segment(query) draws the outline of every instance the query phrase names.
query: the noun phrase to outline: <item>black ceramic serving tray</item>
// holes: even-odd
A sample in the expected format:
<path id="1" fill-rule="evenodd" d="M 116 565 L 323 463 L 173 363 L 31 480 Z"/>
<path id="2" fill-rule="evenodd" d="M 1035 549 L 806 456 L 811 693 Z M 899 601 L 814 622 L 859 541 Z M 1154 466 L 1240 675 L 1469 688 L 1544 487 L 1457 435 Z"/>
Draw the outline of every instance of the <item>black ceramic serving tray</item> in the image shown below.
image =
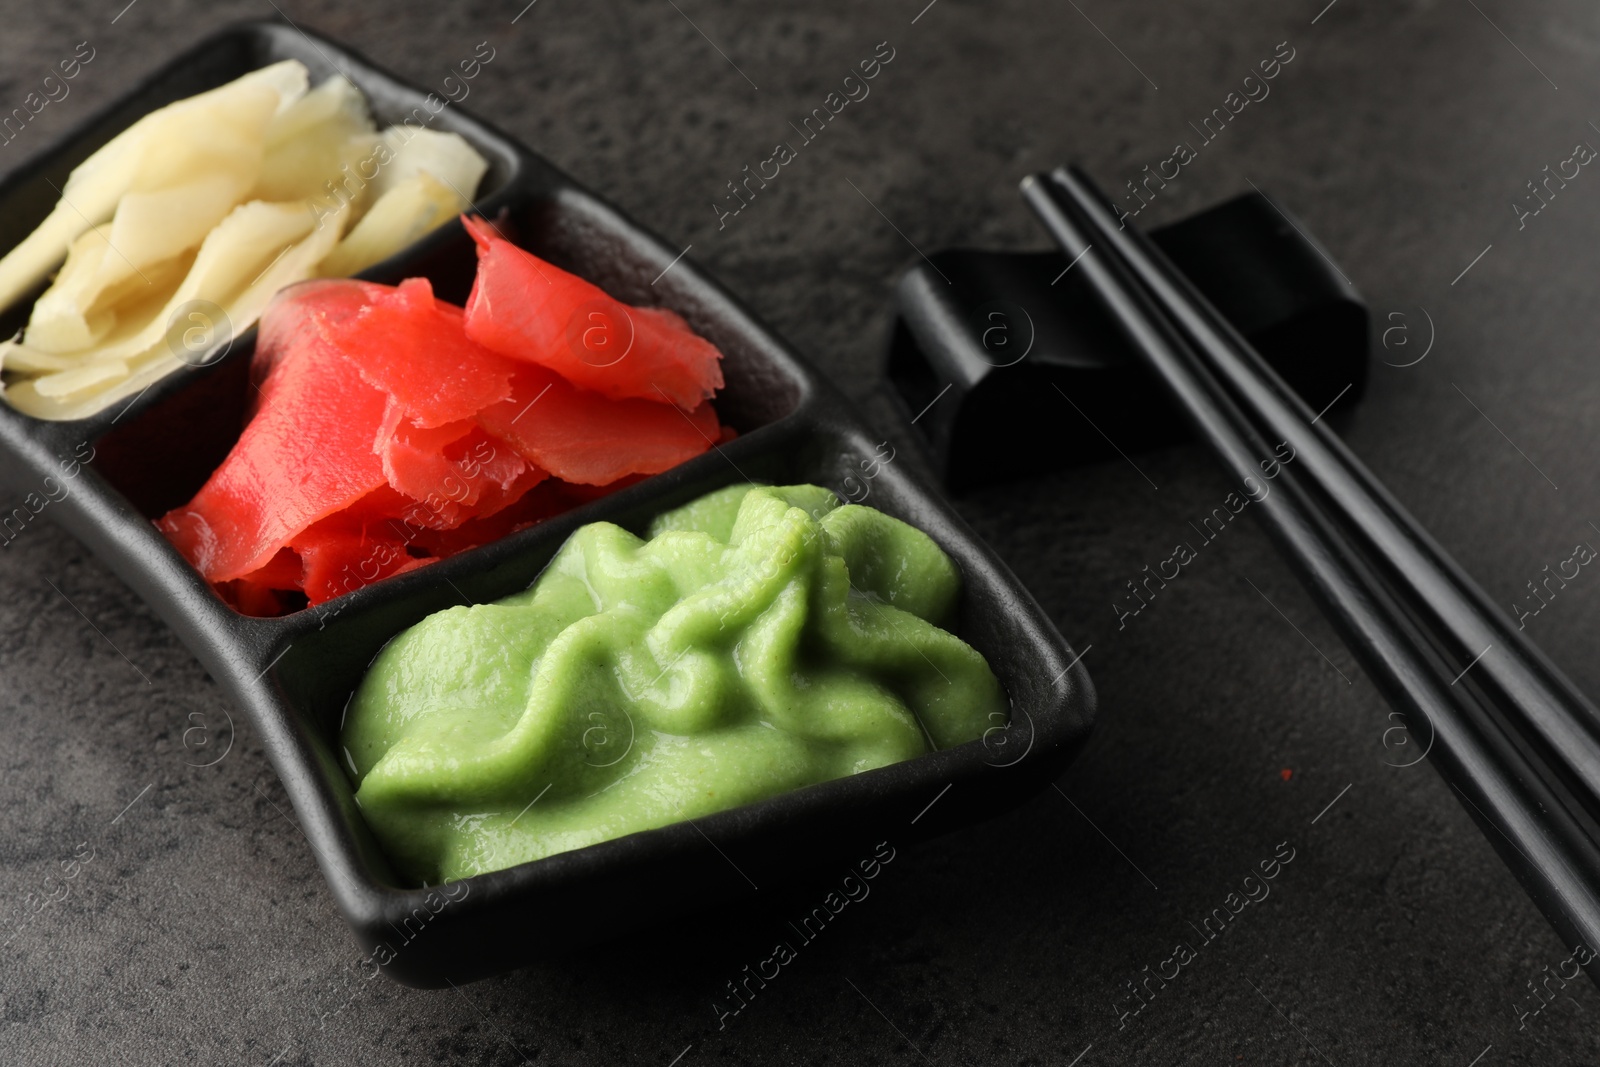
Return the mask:
<path id="1" fill-rule="evenodd" d="M 521 145 L 452 104 L 433 123 L 462 134 L 492 161 L 477 203 L 519 243 L 632 303 L 670 306 L 724 351 L 726 387 L 716 400 L 719 416 L 739 437 L 674 469 L 494 543 L 281 618 L 251 618 L 232 611 L 154 528 L 150 519 L 191 496 L 236 440 L 244 410 L 252 333 L 213 364 L 173 375 L 125 405 L 80 422 L 39 422 L 0 403 L 4 479 L 18 496 L 64 480 L 62 461 L 93 448 L 93 457 L 47 514 L 79 538 L 158 611 L 247 714 L 281 780 L 338 905 L 376 967 L 406 985 L 435 986 L 485 977 L 550 953 L 759 891 L 800 868 L 867 855 L 875 842 L 909 843 L 1015 806 L 1054 778 L 1084 743 L 1095 697 L 1087 673 L 1031 596 L 939 497 L 899 463 L 882 464 L 878 441 L 808 365 L 690 260 Z M 741 482 L 817 482 L 928 531 L 957 562 L 965 578 L 956 631 L 986 657 L 1011 698 L 1011 717 L 979 741 L 696 820 L 621 838 L 441 887 L 411 887 L 398 880 L 363 820 L 339 756 L 338 728 L 348 698 L 382 644 L 434 611 L 524 590 L 578 525 L 604 519 L 641 533 L 655 514 L 719 487 Z M 0 249 L 13 245 L 45 215 L 72 165 L 147 111 L 285 57 L 301 59 L 317 78 L 341 70 L 366 93 L 381 124 L 399 120 L 427 96 L 331 42 L 274 21 L 237 26 L 197 45 L 50 153 L 0 181 Z M 426 275 L 443 298 L 460 302 L 469 290 L 476 256 L 465 231 L 454 223 L 362 276 L 384 281 Z M 580 914 L 606 914 L 605 925 L 573 921 Z"/>

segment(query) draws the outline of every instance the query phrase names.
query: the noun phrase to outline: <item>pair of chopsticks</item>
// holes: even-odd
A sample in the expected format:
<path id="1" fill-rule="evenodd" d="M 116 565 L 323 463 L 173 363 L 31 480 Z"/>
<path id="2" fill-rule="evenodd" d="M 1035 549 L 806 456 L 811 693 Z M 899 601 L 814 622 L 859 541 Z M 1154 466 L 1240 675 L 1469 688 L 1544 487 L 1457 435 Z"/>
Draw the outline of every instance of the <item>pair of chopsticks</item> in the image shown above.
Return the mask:
<path id="1" fill-rule="evenodd" d="M 1253 510 L 1380 689 L 1464 801 L 1476 822 L 1566 943 L 1600 950 L 1600 712 L 1511 622 L 1244 339 L 1142 233 L 1120 224 L 1107 201 L 1082 172 L 1074 167 L 1024 179 L 1023 195 L 1138 353 L 1238 485 L 1257 485 L 1275 444 L 1287 443 L 1295 455 Z"/>

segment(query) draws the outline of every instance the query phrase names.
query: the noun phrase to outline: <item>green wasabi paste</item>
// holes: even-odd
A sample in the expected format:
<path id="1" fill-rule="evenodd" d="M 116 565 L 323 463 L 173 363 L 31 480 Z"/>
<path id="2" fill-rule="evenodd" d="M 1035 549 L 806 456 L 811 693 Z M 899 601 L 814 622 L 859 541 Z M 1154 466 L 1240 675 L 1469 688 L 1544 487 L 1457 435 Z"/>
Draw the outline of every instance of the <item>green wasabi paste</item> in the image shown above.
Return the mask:
<path id="1" fill-rule="evenodd" d="M 579 528 L 529 589 L 494 603 L 442 610 L 397 636 L 379 654 L 349 705 L 342 737 L 363 813 L 400 873 L 427 884 L 458 879 L 729 808 L 974 740 L 1007 717 L 1007 698 L 982 656 L 946 630 L 960 590 L 958 568 L 927 535 L 872 508 L 841 504 L 826 488 L 737 486 L 715 492 L 657 518 L 646 541 L 609 522 Z"/>

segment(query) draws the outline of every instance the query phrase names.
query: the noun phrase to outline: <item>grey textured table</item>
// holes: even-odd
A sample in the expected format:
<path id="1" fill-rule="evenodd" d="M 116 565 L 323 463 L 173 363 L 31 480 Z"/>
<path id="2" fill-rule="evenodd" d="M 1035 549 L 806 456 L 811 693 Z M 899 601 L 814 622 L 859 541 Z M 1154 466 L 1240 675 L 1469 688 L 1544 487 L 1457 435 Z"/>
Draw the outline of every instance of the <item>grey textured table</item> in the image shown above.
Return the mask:
<path id="1" fill-rule="evenodd" d="M 1549 979 L 1569 956 L 1432 768 L 1393 769 L 1385 705 L 1254 526 L 1237 523 L 1122 631 L 1110 607 L 1126 579 L 1161 557 L 1227 490 L 1200 448 L 1190 445 L 1119 461 L 983 491 L 960 505 L 1081 649 L 1101 694 L 1101 728 L 1057 788 L 1008 817 L 899 854 L 874 887 L 720 1030 L 714 1004 L 832 884 L 834 873 L 763 893 L 750 905 L 458 990 L 419 992 L 368 979 L 247 723 L 215 766 L 195 767 L 202 736 L 221 743 L 230 709 L 184 648 L 133 595 L 69 539 L 37 526 L 0 551 L 0 665 L 5 735 L 0 783 L 0 1063 L 965 1063 L 1576 1064 L 1600 1059 L 1600 999 L 1590 984 Z M 1378 354 L 1413 367 L 1376 366 L 1369 399 L 1341 426 L 1357 451 L 1508 609 L 1534 577 L 1597 534 L 1595 279 L 1600 270 L 1600 176 L 1583 171 L 1526 219 L 1511 206 L 1580 142 L 1600 144 L 1600 22 L 1577 0 L 1140 3 L 910 0 L 823 4 L 626 0 L 371 5 L 281 0 L 282 10 L 428 86 L 485 40 L 497 51 L 466 102 L 659 230 L 684 244 L 841 384 L 908 454 L 908 431 L 877 391 L 892 281 L 922 248 L 1043 246 L 1014 186 L 1023 173 L 1075 156 L 1112 188 L 1156 164 L 1284 41 L 1294 58 L 1156 198 L 1138 221 L 1167 221 L 1257 184 L 1274 193 L 1320 236 L 1393 333 Z M 271 3 L 10 3 L 0 33 L 0 111 L 19 105 L 57 61 L 88 40 L 95 58 L 0 156 L 12 168 L 175 51 L 227 21 L 273 15 Z M 870 91 L 722 229 L 713 203 L 883 40 L 895 54 Z M 1586 571 L 1527 624 L 1537 640 L 1591 693 L 1600 693 L 1600 577 Z M 1280 847 L 1294 858 L 1215 942 L 1190 929 Z M 1199 948 L 1175 978 L 1132 1001 L 1128 984 L 1161 969 L 1180 939 Z"/>

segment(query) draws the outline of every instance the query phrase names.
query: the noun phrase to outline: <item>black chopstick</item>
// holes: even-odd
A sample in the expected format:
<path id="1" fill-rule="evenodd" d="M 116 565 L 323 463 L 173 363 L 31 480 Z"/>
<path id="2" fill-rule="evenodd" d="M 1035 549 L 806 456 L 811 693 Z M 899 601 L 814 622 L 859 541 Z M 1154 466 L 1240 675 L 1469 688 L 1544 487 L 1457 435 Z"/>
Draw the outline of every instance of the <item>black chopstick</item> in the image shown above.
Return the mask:
<path id="1" fill-rule="evenodd" d="M 1600 712 L 1496 606 L 1482 590 L 1276 373 L 1143 234 L 1131 228 L 1095 224 L 1090 238 L 1114 249 L 1224 383 L 1275 440 L 1286 440 L 1295 449 L 1298 468 L 1309 473 L 1336 513 L 1346 520 L 1391 582 L 1406 589 L 1408 599 L 1428 617 L 1432 628 L 1448 637 L 1458 665 L 1472 664 L 1473 678 L 1511 718 L 1511 727 L 1538 749 L 1589 816 L 1600 822 Z M 1079 203 L 1105 202 L 1082 171 L 1068 170 L 1051 178 Z M 1104 212 L 1088 216 L 1093 224 Z"/>
<path id="2" fill-rule="evenodd" d="M 1465 800 L 1489 839 L 1564 939 L 1600 945 L 1600 850 L 1550 787 L 1546 769 L 1515 746 L 1469 689 L 1446 682 L 1448 667 L 1430 644 L 1430 635 L 1411 618 L 1371 564 L 1307 492 L 1319 474 L 1297 456 L 1256 512 L 1277 544 L 1328 613 L 1394 707 L 1431 725 L 1436 763 Z M 1230 476 L 1241 484 L 1259 474 L 1258 459 L 1270 456 L 1263 437 L 1175 319 L 1158 302 L 1109 236 L 1117 222 L 1088 185 L 1060 172 L 1024 180 L 1024 194 L 1069 258 L 1075 260 L 1119 327 L 1214 451 Z"/>

